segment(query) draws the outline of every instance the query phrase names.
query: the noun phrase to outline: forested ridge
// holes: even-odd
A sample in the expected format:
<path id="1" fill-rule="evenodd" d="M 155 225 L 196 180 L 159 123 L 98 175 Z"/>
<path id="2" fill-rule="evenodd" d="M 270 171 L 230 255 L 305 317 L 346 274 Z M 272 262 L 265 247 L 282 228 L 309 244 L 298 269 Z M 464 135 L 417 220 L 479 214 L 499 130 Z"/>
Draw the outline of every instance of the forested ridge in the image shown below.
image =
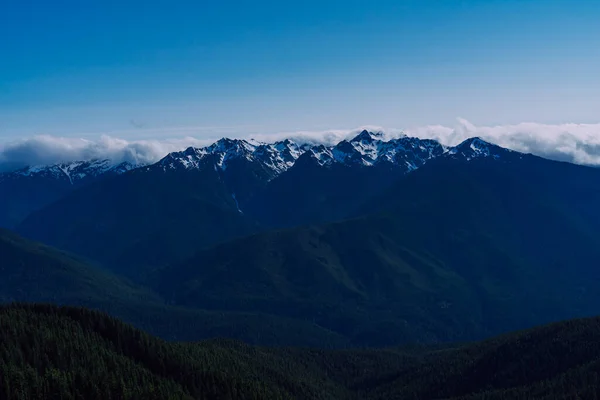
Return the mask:
<path id="1" fill-rule="evenodd" d="M 322 350 L 256 347 L 229 340 L 212 340 L 196 343 L 171 343 L 154 337 L 104 314 L 86 309 L 39 304 L 13 304 L 0 307 L 0 398 L 7 399 L 272 399 L 529 399 L 597 398 L 600 374 L 600 318 L 573 320 L 506 335 L 475 344 L 428 347 L 420 346 L 374 350 Z"/>

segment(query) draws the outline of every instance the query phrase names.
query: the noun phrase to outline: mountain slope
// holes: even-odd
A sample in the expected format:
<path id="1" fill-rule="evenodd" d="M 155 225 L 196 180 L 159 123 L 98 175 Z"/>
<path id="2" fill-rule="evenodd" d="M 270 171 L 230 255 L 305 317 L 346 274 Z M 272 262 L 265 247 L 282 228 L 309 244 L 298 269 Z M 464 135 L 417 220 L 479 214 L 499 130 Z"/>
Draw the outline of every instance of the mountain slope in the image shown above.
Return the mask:
<path id="1" fill-rule="evenodd" d="M 369 132 L 365 130 L 349 141 L 345 140 L 330 148 L 323 146 L 314 146 L 300 156 L 294 165 L 271 181 L 264 189 L 242 206 L 244 210 L 266 226 L 273 227 L 283 227 L 339 220 L 345 217 L 372 196 L 390 187 L 394 182 L 407 173 L 421 167 L 427 162 L 443 154 L 446 149 L 436 141 L 405 137 L 385 141 L 382 134 Z"/>
<path id="2" fill-rule="evenodd" d="M 368 203 L 369 215 L 344 222 L 258 234 L 200 251 L 190 260 L 163 270 L 156 281 L 157 290 L 176 304 L 213 309 L 252 310 L 310 321 L 349 337 L 357 344 L 384 345 L 417 340 L 431 341 L 466 340 L 555 320 L 594 314 L 600 305 L 600 295 L 593 289 L 600 281 L 600 272 L 593 267 L 600 254 L 600 220 L 596 205 L 600 200 L 600 170 L 553 162 L 512 152 L 500 156 L 470 159 L 452 154 L 429 163 L 402 179 L 382 197 Z"/>
<path id="3" fill-rule="evenodd" d="M 32 214 L 19 226 L 18 231 L 23 235 L 101 262 L 108 267 L 120 273 L 139 279 L 145 268 L 162 265 L 167 261 L 176 260 L 186 256 L 188 250 L 247 233 L 254 229 L 254 223 L 238 211 L 236 201 L 229 193 L 218 172 L 212 169 L 185 171 L 163 171 L 147 172 L 148 167 L 134 170 L 126 174 L 99 182 L 77 191 L 40 211 Z"/>
<path id="4" fill-rule="evenodd" d="M 223 399 L 357 399 L 378 400 L 394 398 L 411 399 L 438 398 L 451 399 L 531 399 L 596 398 L 600 372 L 600 319 L 573 320 L 506 335 L 478 343 L 446 347 L 414 347 L 396 349 L 331 351 L 285 348 L 258 348 L 231 341 L 216 340 L 199 343 L 166 343 L 99 313 L 75 308 L 61 308 L 45 305 L 12 305 L 0 307 L 0 339 L 4 349 L 0 354 L 0 398 L 25 399 L 53 396 L 98 399 L 124 398 Z"/>
<path id="5" fill-rule="evenodd" d="M 29 167 L 10 172 L 0 173 L 0 227 L 13 228 L 31 213 L 65 196 L 72 191 L 103 177 L 121 174 L 135 167 L 131 164 L 126 162 L 114 165 L 108 160 L 95 160 L 91 161 L 82 161 L 45 166 Z"/>
<path id="6" fill-rule="evenodd" d="M 165 305 L 163 300 L 149 290 L 131 284 L 104 270 L 90 266 L 68 254 L 46 246 L 26 240 L 8 231 L 0 231 L 0 252 L 2 259 L 0 266 L 0 302 L 24 301 L 31 302 L 50 302 L 56 304 L 84 306 L 102 310 L 164 338 L 175 340 L 195 340 L 223 336 L 260 344 L 344 347 L 348 342 L 341 336 L 310 323 L 256 313 L 215 312 L 180 308 Z"/>
<path id="7" fill-rule="evenodd" d="M 283 227 L 342 219 L 370 198 L 387 189 L 400 177 L 447 153 L 463 154 L 460 148 L 448 149 L 434 141 L 405 137 L 385 141 L 381 134 L 364 131 L 349 141 L 345 140 L 332 147 L 300 145 L 288 140 L 271 144 L 252 143 L 242 140 L 222 139 L 206 148 L 190 148 L 184 151 L 170 154 L 154 165 L 135 169 L 125 174 L 87 186 L 28 216 L 16 229 L 25 236 L 86 256 L 140 281 L 149 269 L 180 261 L 197 249 L 267 228 Z M 471 159 L 487 156 L 485 152 L 479 151 Z"/>
<path id="8" fill-rule="evenodd" d="M 75 305 L 97 306 L 104 303 L 114 302 L 115 305 L 125 304 L 131 301 L 139 302 L 150 301 L 155 301 L 159 298 L 146 290 L 140 289 L 121 280 L 106 271 L 87 265 L 70 255 L 43 245 L 26 240 L 8 231 L 0 230 L 0 254 L 2 254 L 2 262 L 0 268 L 0 298 L 1 302 L 20 301 L 31 301 L 54 302 Z"/>

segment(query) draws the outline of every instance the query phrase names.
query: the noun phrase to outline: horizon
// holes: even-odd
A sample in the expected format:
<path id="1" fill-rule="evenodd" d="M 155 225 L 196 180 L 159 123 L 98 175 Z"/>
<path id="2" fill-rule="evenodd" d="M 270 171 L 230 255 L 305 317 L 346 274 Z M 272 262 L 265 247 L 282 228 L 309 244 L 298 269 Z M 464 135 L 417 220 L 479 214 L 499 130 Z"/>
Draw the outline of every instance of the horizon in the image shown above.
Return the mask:
<path id="1" fill-rule="evenodd" d="M 352 129 L 343 129 L 320 131 L 307 131 L 226 135 L 203 138 L 191 136 L 149 140 L 131 140 L 105 135 L 95 138 L 75 138 L 40 135 L 4 144 L 0 143 L 0 172 L 10 172 L 24 167 L 45 166 L 82 161 L 101 160 L 109 160 L 115 165 L 125 161 L 134 165 L 151 165 L 171 153 L 182 151 L 188 148 L 205 148 L 224 138 L 245 140 L 251 142 L 269 144 L 289 139 L 299 144 L 322 144 L 333 147 L 343 140 L 349 140 L 365 130 L 371 133 L 383 133 L 382 140 L 387 141 L 404 136 L 422 139 L 432 139 L 447 147 L 456 146 L 468 139 L 477 137 L 487 142 L 515 151 L 532 154 L 549 159 L 583 165 L 596 166 L 600 165 L 600 124 L 575 124 L 549 125 L 530 123 L 502 126 L 476 126 L 464 119 L 458 118 L 454 127 L 438 125 L 401 129 L 392 129 L 376 126 L 363 126 Z"/>

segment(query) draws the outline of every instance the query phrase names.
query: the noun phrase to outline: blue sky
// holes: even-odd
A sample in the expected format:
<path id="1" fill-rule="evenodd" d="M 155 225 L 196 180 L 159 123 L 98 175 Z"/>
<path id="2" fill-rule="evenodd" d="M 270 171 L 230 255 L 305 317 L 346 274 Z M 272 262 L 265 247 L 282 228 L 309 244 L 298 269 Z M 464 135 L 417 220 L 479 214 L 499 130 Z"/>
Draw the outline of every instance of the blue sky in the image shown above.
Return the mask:
<path id="1" fill-rule="evenodd" d="M 600 121 L 600 1 L 499 0 L 293 1 L 205 1 L 197 2 L 159 1 L 101 1 L 5 1 L 0 14 L 0 142 L 41 134 L 86 137 L 109 133 L 129 139 L 186 134 L 200 136 L 223 132 L 265 132 L 354 128 L 365 124 L 399 128 L 432 124 L 451 124 L 459 116 L 478 124 L 509 124 L 527 121 L 550 123 L 592 123 Z"/>

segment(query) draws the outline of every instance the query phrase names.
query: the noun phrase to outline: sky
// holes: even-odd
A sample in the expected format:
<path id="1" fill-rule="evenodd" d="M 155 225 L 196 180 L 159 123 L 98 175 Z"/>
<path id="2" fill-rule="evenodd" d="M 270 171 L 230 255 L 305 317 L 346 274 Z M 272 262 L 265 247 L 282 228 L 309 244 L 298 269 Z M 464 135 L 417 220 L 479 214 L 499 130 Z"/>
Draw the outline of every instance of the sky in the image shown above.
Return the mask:
<path id="1" fill-rule="evenodd" d="M 192 137 L 200 141 L 223 136 L 276 135 L 282 132 L 347 130 L 366 125 L 423 132 L 426 127 L 444 126 L 455 132 L 457 127 L 512 127 L 535 123 L 560 129 L 579 123 L 591 128 L 578 136 L 595 138 L 600 120 L 600 0 L 430 0 L 174 1 L 101 1 L 4 1 L 0 15 L 0 157 L 6 147 L 33 140 L 90 140 L 98 143 L 107 138 L 129 142 L 158 141 L 174 143 Z"/>

